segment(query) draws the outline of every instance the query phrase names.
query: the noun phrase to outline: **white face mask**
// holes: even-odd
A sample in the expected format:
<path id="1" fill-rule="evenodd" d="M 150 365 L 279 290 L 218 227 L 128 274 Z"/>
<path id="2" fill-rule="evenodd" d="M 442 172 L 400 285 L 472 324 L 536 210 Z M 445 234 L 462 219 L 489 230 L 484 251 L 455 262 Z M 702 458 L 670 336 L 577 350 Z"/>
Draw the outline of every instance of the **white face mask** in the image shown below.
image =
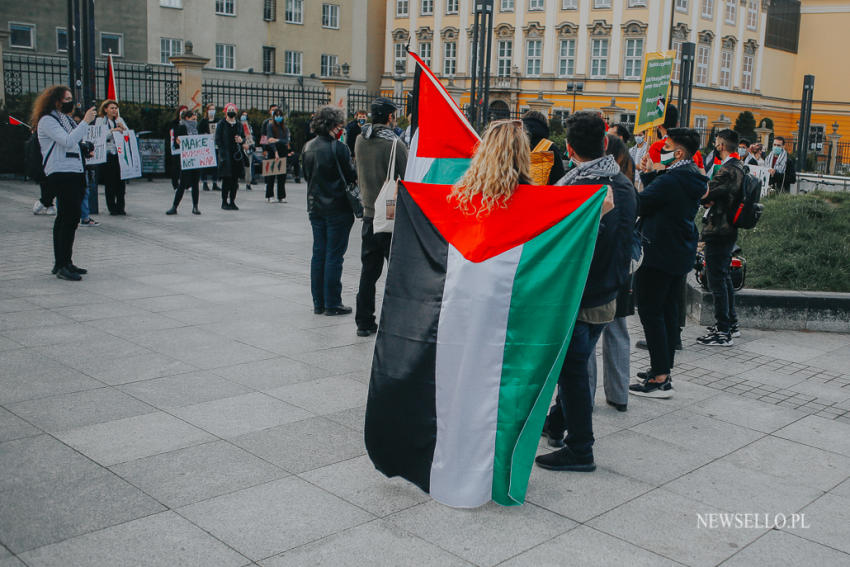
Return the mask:
<path id="1" fill-rule="evenodd" d="M 641 145 L 642 144 L 644 140 L 644 136 L 640 135 L 636 135 L 638 136 L 635 136 L 635 141 L 637 145 Z"/>
<path id="2" fill-rule="evenodd" d="M 208 116 L 210 119 L 214 118 L 215 114 L 215 110 L 208 110 Z"/>

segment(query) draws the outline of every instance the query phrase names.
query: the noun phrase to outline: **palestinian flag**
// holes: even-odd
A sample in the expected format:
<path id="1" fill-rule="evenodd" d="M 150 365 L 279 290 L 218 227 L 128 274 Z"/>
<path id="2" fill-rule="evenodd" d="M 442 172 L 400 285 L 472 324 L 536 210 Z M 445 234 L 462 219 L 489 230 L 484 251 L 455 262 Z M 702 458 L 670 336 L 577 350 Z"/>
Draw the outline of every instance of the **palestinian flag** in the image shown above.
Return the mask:
<path id="1" fill-rule="evenodd" d="M 8 117 L 8 123 L 13 126 L 20 125 L 29 127 L 27 124 L 20 120 L 10 115 Z"/>
<path id="2" fill-rule="evenodd" d="M 385 294 L 375 349 L 366 411 L 365 438 L 367 450 L 376 468 L 388 476 L 403 476 L 444 504 L 457 507 L 477 507 L 491 500 L 503 505 L 522 504 L 545 419 L 572 332 L 592 257 L 605 186 L 544 187 L 519 186 L 505 208 L 497 208 L 487 215 L 465 215 L 448 199 L 452 184 L 466 168 L 478 139 L 450 98 L 417 57 L 420 68 L 414 98 L 414 131 L 407 171 L 430 183 L 406 180 L 400 183 Z"/>
<path id="3" fill-rule="evenodd" d="M 107 72 L 105 77 L 106 83 L 106 98 L 118 101 L 117 88 L 111 51 L 107 57 Z"/>

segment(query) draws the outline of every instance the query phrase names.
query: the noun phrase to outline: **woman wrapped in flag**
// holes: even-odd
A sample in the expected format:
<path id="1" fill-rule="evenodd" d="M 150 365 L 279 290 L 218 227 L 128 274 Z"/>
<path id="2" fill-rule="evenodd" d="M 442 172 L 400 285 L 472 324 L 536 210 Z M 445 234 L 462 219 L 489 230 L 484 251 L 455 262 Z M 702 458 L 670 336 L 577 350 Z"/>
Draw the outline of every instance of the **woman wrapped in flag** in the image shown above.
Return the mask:
<path id="1" fill-rule="evenodd" d="M 369 388 L 365 432 L 366 448 L 376 468 L 388 476 L 404 476 L 441 503 L 457 507 L 478 507 L 492 499 L 502 505 L 522 504 L 543 424 L 568 344 L 591 260 L 603 202 L 612 207 L 604 186 L 547 187 L 530 185 L 530 148 L 520 120 L 492 122 L 467 165 L 440 166 L 436 158 L 424 183 L 400 182 L 388 275 Z M 427 127 L 414 113 L 420 152 Z M 421 81 L 429 81 L 434 93 L 441 89 L 423 63 Z M 461 179 L 440 178 L 436 185 L 434 172 L 458 171 Z"/>

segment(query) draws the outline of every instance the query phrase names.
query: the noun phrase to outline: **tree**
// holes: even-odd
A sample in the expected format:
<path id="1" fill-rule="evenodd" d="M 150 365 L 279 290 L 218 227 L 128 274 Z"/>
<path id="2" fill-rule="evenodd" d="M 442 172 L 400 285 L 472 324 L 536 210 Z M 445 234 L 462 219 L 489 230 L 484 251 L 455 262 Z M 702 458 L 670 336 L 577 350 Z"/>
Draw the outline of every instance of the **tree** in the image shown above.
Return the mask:
<path id="1" fill-rule="evenodd" d="M 740 137 L 746 139 L 752 143 L 752 142 L 756 141 L 756 135 L 755 131 L 756 125 L 756 121 L 752 112 L 747 110 L 740 113 L 736 119 L 734 127 L 734 131 L 736 131 Z"/>

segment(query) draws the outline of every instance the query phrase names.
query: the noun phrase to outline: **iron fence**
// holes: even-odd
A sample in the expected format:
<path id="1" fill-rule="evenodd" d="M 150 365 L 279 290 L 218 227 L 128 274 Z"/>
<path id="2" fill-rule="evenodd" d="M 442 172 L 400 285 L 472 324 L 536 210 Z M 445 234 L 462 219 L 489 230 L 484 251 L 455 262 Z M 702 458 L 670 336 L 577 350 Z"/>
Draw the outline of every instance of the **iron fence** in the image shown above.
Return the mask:
<path id="1" fill-rule="evenodd" d="M 384 97 L 393 101 L 402 111 L 399 112 L 399 116 L 408 114 L 407 103 L 407 94 L 404 93 L 400 95 L 392 94 L 385 94 L 378 92 L 370 92 L 366 90 L 356 89 L 349 89 L 347 99 L 347 112 L 351 117 L 359 110 L 365 110 L 368 112 L 371 105 L 374 100 L 379 97 Z"/>
<path id="2" fill-rule="evenodd" d="M 248 110 L 253 109 L 265 111 L 271 104 L 278 104 L 288 112 L 313 112 L 322 106 L 330 103 L 330 92 L 323 87 L 309 87 L 286 83 L 276 84 L 253 83 L 225 80 L 205 80 L 202 84 L 203 100 L 205 105 L 211 103 L 219 107 L 231 102 L 235 103 L 240 109 Z"/>

